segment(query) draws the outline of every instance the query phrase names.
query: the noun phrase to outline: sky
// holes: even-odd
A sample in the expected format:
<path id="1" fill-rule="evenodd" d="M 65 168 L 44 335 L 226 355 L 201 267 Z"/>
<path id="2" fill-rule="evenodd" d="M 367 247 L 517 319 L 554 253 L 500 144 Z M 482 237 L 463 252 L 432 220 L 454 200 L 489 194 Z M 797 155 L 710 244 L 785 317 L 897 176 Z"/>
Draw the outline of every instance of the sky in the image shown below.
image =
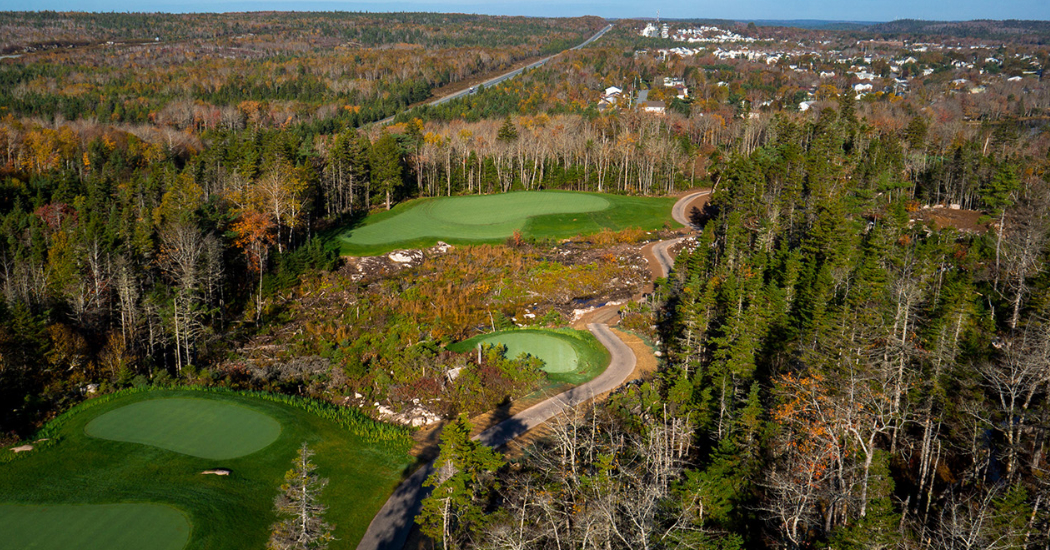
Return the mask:
<path id="1" fill-rule="evenodd" d="M 268 10 L 293 11 L 368 11 L 373 12 L 414 11 L 476 13 L 496 15 L 565 16 L 595 15 L 613 18 L 655 17 L 658 9 L 662 18 L 719 18 L 741 20 L 777 20 L 810 19 L 848 21 L 886 21 L 905 18 L 930 20 L 1023 19 L 1050 20 L 1050 0 L 732 0 L 675 0 L 671 1 L 605 0 L 532 1 L 516 0 L 396 0 L 388 2 L 350 2 L 338 0 L 211 0 L 0 0 L 0 10 L 115 11 L 156 12 L 228 12 Z"/>

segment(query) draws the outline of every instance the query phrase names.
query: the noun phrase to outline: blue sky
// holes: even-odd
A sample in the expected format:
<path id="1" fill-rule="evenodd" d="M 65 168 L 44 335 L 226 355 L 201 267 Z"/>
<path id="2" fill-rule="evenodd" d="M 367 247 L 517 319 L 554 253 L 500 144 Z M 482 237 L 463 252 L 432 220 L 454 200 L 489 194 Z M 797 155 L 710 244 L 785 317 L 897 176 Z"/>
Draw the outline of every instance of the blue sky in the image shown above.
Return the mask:
<path id="1" fill-rule="evenodd" d="M 935 20 L 1000 19 L 1050 19 L 1050 1 L 1046 0 L 753 0 L 683 0 L 667 1 L 609 0 L 565 1 L 539 0 L 532 2 L 520 0 L 399 0 L 388 2 L 351 2 L 332 0 L 310 0 L 299 2 L 282 0 L 0 0 L 0 10 L 45 10 L 171 12 L 215 12 L 271 10 L 320 11 L 420 11 L 481 13 L 499 15 L 565 16 L 596 15 L 607 17 L 653 17 L 659 9 L 662 17 L 680 18 L 701 17 L 747 20 L 752 19 L 805 19 L 881 21 L 903 18 Z"/>

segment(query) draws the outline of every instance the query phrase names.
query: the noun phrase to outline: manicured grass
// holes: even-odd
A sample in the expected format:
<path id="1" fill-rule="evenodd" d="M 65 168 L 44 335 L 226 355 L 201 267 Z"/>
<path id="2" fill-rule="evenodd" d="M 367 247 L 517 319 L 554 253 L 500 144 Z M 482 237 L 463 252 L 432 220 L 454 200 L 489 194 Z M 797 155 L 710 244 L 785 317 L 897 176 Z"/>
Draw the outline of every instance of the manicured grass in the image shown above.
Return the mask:
<path id="1" fill-rule="evenodd" d="M 608 352 L 589 332 L 569 329 L 520 329 L 484 334 L 448 346 L 450 350 L 463 352 L 475 349 L 478 344 L 493 344 L 498 343 L 508 346 L 506 356 L 513 358 L 525 353 L 536 357 L 546 362 L 543 370 L 547 372 L 547 377 L 551 382 L 578 384 L 588 381 L 604 371 L 610 360 Z"/>
<path id="2" fill-rule="evenodd" d="M 550 191 L 531 191 L 479 196 L 462 196 L 415 200 L 399 205 L 390 211 L 368 216 L 361 225 L 341 232 L 337 236 L 343 255 L 376 255 L 400 248 L 417 248 L 431 246 L 439 240 L 455 244 L 502 242 L 518 230 L 526 238 L 562 238 L 598 232 L 606 228 L 617 230 L 633 227 L 649 230 L 663 227 L 666 222 L 675 225 L 670 216 L 675 199 L 665 198 L 631 197 L 593 193 Z"/>
<path id="3" fill-rule="evenodd" d="M 502 344 L 507 347 L 506 356 L 513 358 L 523 355 L 531 355 L 545 362 L 542 370 L 549 373 L 557 373 L 572 372 L 577 370 L 578 356 L 573 346 L 568 341 L 544 332 L 530 331 L 515 331 L 494 335 L 489 335 L 481 339 L 478 343 L 492 345 Z"/>
<path id="4" fill-rule="evenodd" d="M 185 514 L 170 506 L 152 503 L 76 505 L 0 505 L 0 547 L 17 549 L 52 550 L 102 550 L 125 549 L 148 550 L 180 550 L 190 538 L 191 526 Z"/>
<path id="5" fill-rule="evenodd" d="M 108 505 L 126 503 L 153 503 L 168 506 L 185 515 L 193 526 L 187 549 L 223 549 L 264 548 L 273 521 L 273 500 L 299 446 L 305 441 L 316 452 L 314 459 L 320 475 L 331 480 L 321 496 L 329 508 L 327 519 L 337 527 L 331 549 L 354 549 L 371 520 L 398 483 L 411 462 L 405 441 L 388 441 L 356 435 L 337 422 L 287 404 L 238 394 L 180 390 L 158 390 L 117 396 L 108 402 L 93 403 L 66 418 L 48 437 L 58 437 L 58 441 L 0 467 L 0 503 L 10 505 Z M 168 400 L 211 401 L 209 406 L 224 405 L 247 409 L 277 422 L 282 427 L 275 441 L 257 452 L 234 458 L 202 458 L 139 443 L 103 439 L 87 436 L 84 428 L 95 419 L 134 404 Z M 203 470 L 223 467 L 233 472 L 227 477 L 200 474 Z M 0 524 L 19 520 L 7 517 L 15 507 L 0 507 Z M 62 523 L 53 523 L 54 531 L 72 531 Z M 122 547 L 102 542 L 106 548 Z"/>
<path id="6" fill-rule="evenodd" d="M 133 403 L 99 416 L 87 424 L 84 432 L 92 437 L 150 445 L 201 458 L 226 459 L 247 455 L 263 449 L 278 438 L 282 426 L 273 418 L 250 408 L 227 402 L 196 398 L 170 398 Z"/>

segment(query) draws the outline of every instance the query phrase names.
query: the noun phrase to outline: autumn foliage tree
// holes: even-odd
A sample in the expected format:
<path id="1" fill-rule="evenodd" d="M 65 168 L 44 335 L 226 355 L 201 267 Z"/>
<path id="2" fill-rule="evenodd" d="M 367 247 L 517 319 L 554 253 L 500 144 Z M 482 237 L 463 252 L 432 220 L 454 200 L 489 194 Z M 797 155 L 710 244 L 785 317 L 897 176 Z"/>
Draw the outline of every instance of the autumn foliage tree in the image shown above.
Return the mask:
<path id="1" fill-rule="evenodd" d="M 263 276 L 266 262 L 270 248 L 277 241 L 276 226 L 269 214 L 254 210 L 250 210 L 243 213 L 237 221 L 233 224 L 232 229 L 237 235 L 234 245 L 241 249 L 245 256 L 250 270 L 258 273 L 258 292 L 256 300 L 256 321 L 261 317 L 262 305 Z"/>

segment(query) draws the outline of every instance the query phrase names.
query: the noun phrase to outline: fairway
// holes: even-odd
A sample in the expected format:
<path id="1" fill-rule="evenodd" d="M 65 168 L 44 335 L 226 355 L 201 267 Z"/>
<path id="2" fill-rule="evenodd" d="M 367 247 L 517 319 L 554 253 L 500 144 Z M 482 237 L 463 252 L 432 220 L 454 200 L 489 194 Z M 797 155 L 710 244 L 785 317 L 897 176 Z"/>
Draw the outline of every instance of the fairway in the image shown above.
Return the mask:
<path id="1" fill-rule="evenodd" d="M 591 193 L 552 191 L 526 191 L 491 195 L 447 197 L 412 201 L 367 218 L 362 225 L 341 232 L 336 237 L 344 254 L 365 255 L 377 254 L 396 249 L 429 246 L 440 240 L 452 243 L 501 242 L 519 231 L 525 238 L 560 238 L 599 232 L 606 228 L 617 230 L 632 227 L 656 229 L 669 222 L 673 199 L 632 197 Z"/>
<path id="2" fill-rule="evenodd" d="M 528 219 L 539 215 L 592 212 L 607 209 L 611 203 L 602 197 L 577 193 L 524 192 L 496 195 L 456 197 L 425 201 L 397 216 L 353 230 L 347 239 L 351 244 L 372 245 L 414 240 L 427 237 L 455 239 L 475 239 L 480 240 L 503 239 L 511 236 L 515 230 L 523 229 Z"/>
<path id="3" fill-rule="evenodd" d="M 144 444 L 196 457 L 211 459 L 227 459 L 247 455 L 263 449 L 277 439 L 282 428 L 275 419 L 259 412 L 233 403 L 193 398 L 168 398 L 144 401 L 128 405 L 101 415 L 86 425 L 85 434 L 96 438 Z"/>
<path id="4" fill-rule="evenodd" d="M 171 506 L 153 503 L 122 503 L 118 504 L 75 505 L 0 505 L 0 548 L 44 550 L 105 550 L 124 549 L 147 550 L 177 550 L 183 548 L 190 538 L 191 525 L 185 514 Z"/>
<path id="5" fill-rule="evenodd" d="M 53 441 L 0 466 L 0 548 L 34 549 L 39 548 L 231 550 L 265 547 L 274 518 L 274 499 L 299 448 L 305 441 L 314 452 L 319 475 L 331 480 L 320 496 L 336 529 L 329 550 L 352 550 L 413 459 L 405 453 L 412 443 L 406 433 L 371 421 L 351 410 L 322 402 L 261 393 L 254 395 L 216 388 L 180 389 L 142 389 L 100 396 L 73 409 L 50 424 L 46 435 Z M 228 469 L 228 476 L 204 475 L 204 470 Z"/>
<path id="6" fill-rule="evenodd" d="M 534 356 L 544 362 L 543 370 L 550 373 L 560 373 L 576 371 L 578 364 L 578 357 L 576 351 L 570 343 L 553 335 L 541 332 L 525 331 L 520 331 L 486 336 L 479 343 L 492 345 L 501 344 L 507 346 L 506 357 L 515 358 L 523 354 Z"/>

